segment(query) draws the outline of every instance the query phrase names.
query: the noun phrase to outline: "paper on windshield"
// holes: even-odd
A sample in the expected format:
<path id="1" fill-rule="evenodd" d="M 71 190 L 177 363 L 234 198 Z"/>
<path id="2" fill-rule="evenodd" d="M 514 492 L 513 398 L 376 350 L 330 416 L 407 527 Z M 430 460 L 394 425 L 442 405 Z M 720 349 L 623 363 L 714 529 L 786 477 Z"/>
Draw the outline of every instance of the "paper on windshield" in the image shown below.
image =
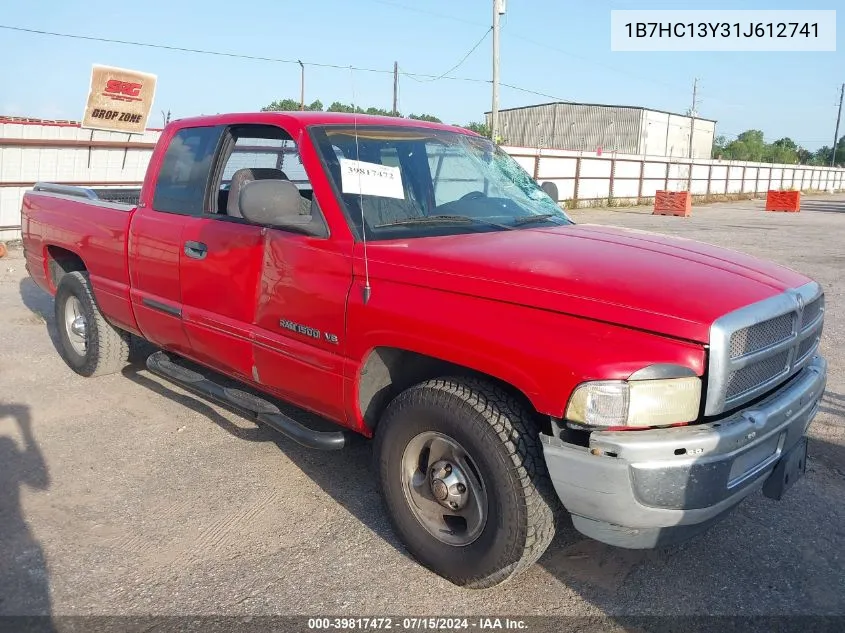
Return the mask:
<path id="1" fill-rule="evenodd" d="M 400 168 L 367 162 L 340 158 L 339 160 L 341 169 L 341 189 L 344 194 L 357 194 L 402 199 L 406 198 L 402 182 Z"/>

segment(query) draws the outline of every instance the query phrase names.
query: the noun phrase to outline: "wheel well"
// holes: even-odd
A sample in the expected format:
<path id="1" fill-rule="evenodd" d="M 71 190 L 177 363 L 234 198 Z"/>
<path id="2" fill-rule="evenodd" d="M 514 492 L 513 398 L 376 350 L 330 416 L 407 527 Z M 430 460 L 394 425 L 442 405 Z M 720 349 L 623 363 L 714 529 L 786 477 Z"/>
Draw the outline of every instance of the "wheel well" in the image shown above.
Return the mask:
<path id="1" fill-rule="evenodd" d="M 61 280 L 62 276 L 70 272 L 79 271 L 86 271 L 87 269 L 81 257 L 75 253 L 66 249 L 56 246 L 47 246 L 47 265 L 49 277 L 54 288 L 57 288 Z"/>
<path id="2" fill-rule="evenodd" d="M 529 412 L 534 413 L 539 428 L 544 429 L 550 424 L 548 417 L 538 413 L 528 397 L 521 391 L 509 383 L 488 374 L 451 362 L 411 351 L 389 347 L 378 347 L 373 350 L 367 359 L 361 372 L 358 393 L 358 403 L 366 425 L 371 429 L 375 429 L 383 411 L 396 396 L 407 388 L 429 379 L 447 376 L 459 376 L 480 378 L 497 386 L 523 404 Z"/>

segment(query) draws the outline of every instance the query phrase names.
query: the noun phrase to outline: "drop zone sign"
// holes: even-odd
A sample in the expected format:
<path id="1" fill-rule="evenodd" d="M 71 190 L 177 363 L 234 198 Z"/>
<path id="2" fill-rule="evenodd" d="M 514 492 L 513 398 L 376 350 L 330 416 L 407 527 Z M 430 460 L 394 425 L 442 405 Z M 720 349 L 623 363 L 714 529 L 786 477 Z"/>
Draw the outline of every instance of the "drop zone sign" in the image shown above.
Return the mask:
<path id="1" fill-rule="evenodd" d="M 154 101 L 156 79 L 155 75 L 132 70 L 94 64 L 92 71 L 90 89 L 81 127 L 85 128 L 132 133 L 143 133 Z"/>

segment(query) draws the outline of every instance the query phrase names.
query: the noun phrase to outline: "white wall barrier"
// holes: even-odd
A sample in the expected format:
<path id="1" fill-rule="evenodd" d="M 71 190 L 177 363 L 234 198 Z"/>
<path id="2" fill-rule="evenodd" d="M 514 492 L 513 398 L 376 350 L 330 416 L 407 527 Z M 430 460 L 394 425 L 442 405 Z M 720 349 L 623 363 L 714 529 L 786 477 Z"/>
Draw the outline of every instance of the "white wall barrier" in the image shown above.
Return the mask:
<path id="1" fill-rule="evenodd" d="M 605 153 L 601 155 L 585 152 L 507 146 L 503 148 L 540 182 L 550 181 L 557 185 L 560 201 L 569 201 L 571 206 L 587 206 L 593 204 L 619 204 L 648 203 L 658 190 L 689 191 L 695 196 L 716 196 L 728 194 L 762 194 L 771 189 L 793 189 L 803 191 L 845 191 L 845 169 L 805 165 L 782 165 L 710 159 L 682 159 L 657 156 L 642 156 Z"/>

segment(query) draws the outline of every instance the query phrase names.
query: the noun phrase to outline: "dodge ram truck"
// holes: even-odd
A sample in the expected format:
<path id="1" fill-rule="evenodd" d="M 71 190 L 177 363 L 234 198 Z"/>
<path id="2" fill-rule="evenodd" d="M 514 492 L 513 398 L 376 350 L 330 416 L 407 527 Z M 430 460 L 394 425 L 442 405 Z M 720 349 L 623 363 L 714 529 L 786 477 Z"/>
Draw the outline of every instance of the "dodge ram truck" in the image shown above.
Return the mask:
<path id="1" fill-rule="evenodd" d="M 41 182 L 24 196 L 22 215 L 26 266 L 34 282 L 52 294 L 62 359 L 79 375 L 94 376 L 121 371 L 138 341 L 150 342 L 147 369 L 315 449 L 336 450 L 357 439 L 372 440 L 373 462 L 387 513 L 398 536 L 418 562 L 458 585 L 478 589 L 502 583 L 534 563 L 548 546 L 565 511 L 582 534 L 619 547 L 652 548 L 683 541 L 706 529 L 754 492 L 779 500 L 806 469 L 807 431 L 825 388 L 827 366 L 818 352 L 825 310 L 823 289 L 803 274 L 744 254 L 689 240 L 609 227 L 577 224 L 542 186 L 492 141 L 459 128 L 398 118 L 312 112 L 266 113 L 202 116 L 170 123 L 160 135 L 140 191 L 122 193 L 123 203 L 95 191 Z"/>

